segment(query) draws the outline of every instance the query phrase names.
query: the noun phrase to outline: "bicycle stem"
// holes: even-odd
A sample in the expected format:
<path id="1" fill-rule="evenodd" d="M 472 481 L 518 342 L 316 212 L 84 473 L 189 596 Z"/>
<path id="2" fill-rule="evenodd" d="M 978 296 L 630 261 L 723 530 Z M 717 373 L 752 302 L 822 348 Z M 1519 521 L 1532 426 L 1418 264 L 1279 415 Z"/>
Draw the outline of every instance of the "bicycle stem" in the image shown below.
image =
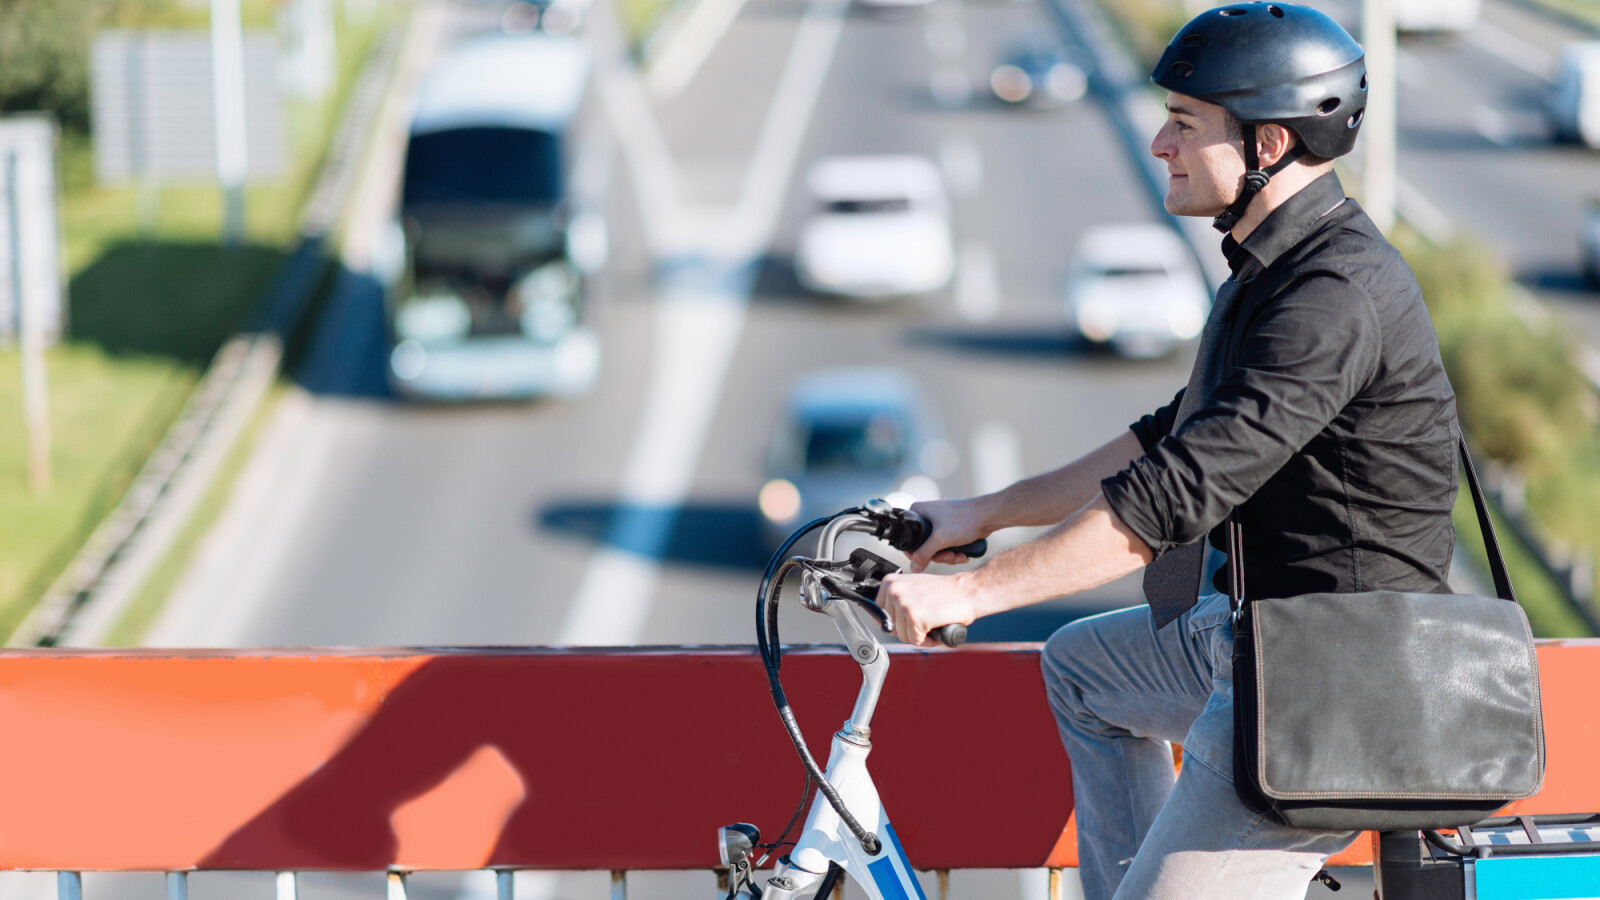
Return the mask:
<path id="1" fill-rule="evenodd" d="M 828 598 L 820 607 L 834 622 L 852 656 L 863 669 L 863 683 L 849 719 L 840 732 L 847 740 L 866 741 L 870 735 L 870 722 L 888 672 L 889 660 L 872 629 L 849 601 L 842 601 L 838 598 Z M 847 531 L 873 532 L 875 522 L 863 515 L 847 515 L 830 522 L 819 537 L 818 558 L 829 560 L 834 558 L 838 536 Z"/>

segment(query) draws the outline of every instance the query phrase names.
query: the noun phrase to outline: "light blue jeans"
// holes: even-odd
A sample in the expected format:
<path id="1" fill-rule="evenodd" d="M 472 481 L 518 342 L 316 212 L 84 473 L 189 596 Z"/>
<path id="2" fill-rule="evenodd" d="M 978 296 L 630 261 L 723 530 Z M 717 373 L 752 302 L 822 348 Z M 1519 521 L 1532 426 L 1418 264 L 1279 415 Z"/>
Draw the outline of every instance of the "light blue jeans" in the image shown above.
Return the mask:
<path id="1" fill-rule="evenodd" d="M 1086 900 L 1300 900 L 1327 857 L 1349 845 L 1359 833 L 1294 829 L 1246 809 L 1233 788 L 1232 629 L 1227 595 L 1210 594 L 1168 627 L 1156 631 L 1148 606 L 1133 607 L 1079 620 L 1061 628 L 1047 641 L 1042 658 L 1046 690 L 1072 767 L 1081 875 Z M 1169 741 L 1181 742 L 1185 750 L 1181 775 L 1175 779 Z"/>

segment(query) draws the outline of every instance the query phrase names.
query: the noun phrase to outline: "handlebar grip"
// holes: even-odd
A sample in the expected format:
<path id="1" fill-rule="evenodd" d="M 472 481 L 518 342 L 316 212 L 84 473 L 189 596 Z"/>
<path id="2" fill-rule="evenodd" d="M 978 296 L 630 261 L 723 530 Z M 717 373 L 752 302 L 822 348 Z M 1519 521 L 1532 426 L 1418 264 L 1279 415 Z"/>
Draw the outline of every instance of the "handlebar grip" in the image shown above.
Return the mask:
<path id="1" fill-rule="evenodd" d="M 958 623 L 942 626 L 931 631 L 929 635 L 949 648 L 956 648 L 965 642 L 967 637 L 967 626 Z"/>
<path id="2" fill-rule="evenodd" d="M 972 558 L 979 558 L 985 555 L 987 551 L 987 539 L 979 539 L 961 546 L 945 548 L 945 550 L 960 553 Z"/>
<path id="3" fill-rule="evenodd" d="M 891 545 L 904 552 L 912 552 L 922 545 L 932 530 L 932 524 L 927 518 L 916 512 L 910 510 L 906 510 L 901 513 L 904 529 L 900 540 L 890 539 Z M 987 553 L 987 539 L 978 539 L 967 544 L 943 549 L 963 554 L 971 558 L 979 558 Z"/>

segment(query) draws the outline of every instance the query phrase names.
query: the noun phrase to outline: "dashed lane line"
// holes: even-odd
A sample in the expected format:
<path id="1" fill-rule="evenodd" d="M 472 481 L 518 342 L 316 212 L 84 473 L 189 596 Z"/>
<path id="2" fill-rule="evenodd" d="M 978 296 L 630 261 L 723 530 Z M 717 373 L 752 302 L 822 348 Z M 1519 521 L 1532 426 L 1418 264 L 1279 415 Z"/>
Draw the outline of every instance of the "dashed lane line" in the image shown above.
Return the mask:
<path id="1" fill-rule="evenodd" d="M 991 322 L 998 316 L 1001 300 L 995 254 L 987 244 L 979 239 L 968 239 L 959 250 L 955 296 L 957 310 L 965 320 L 975 323 Z"/>

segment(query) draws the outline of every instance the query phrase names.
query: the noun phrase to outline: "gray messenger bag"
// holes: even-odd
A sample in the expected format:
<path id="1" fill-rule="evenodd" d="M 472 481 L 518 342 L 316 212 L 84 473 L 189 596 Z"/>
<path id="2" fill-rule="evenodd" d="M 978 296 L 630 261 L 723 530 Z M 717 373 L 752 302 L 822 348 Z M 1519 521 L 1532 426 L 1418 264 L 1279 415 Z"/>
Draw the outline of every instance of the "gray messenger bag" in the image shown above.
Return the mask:
<path id="1" fill-rule="evenodd" d="M 1463 440 L 1460 454 L 1476 508 L 1498 597 L 1385 591 L 1345 594 L 1325 593 L 1249 601 L 1245 597 L 1241 531 L 1236 514 L 1229 519 L 1230 594 L 1235 612 L 1234 686 L 1236 791 L 1246 806 L 1290 826 L 1323 829 L 1439 829 L 1473 823 L 1540 789 L 1546 763 L 1537 661 L 1528 622 L 1513 593 L 1477 476 Z"/>

